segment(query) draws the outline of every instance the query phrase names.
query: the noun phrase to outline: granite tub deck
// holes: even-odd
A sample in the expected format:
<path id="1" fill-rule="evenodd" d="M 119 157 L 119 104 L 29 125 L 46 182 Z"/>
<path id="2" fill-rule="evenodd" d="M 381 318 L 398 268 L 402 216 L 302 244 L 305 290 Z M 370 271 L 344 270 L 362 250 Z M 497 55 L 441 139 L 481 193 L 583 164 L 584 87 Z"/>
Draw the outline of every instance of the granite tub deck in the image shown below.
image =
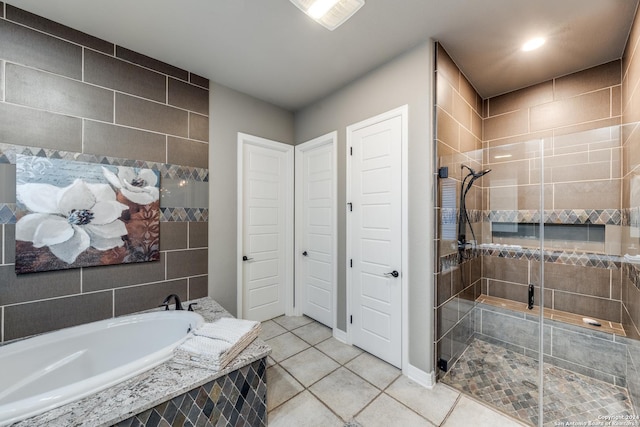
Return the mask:
<path id="1" fill-rule="evenodd" d="M 171 416 L 179 418 L 188 401 L 197 403 L 201 409 L 210 403 L 202 395 L 203 390 L 216 393 L 219 388 L 233 389 L 233 382 L 257 385 L 260 393 L 264 392 L 264 396 L 252 394 L 250 404 L 264 404 L 266 413 L 266 385 L 263 378 L 257 378 L 266 362 L 266 357 L 272 350 L 258 337 L 226 367 L 219 372 L 179 363 L 172 359 L 150 370 L 105 390 L 34 417 L 29 418 L 11 425 L 15 427 L 28 427 L 44 425 L 51 427 L 85 426 L 90 427 L 118 425 L 132 425 L 159 424 L 154 419 L 165 414 L 158 413 L 161 408 L 165 410 L 179 401 L 185 406 L 176 410 Z M 211 298 L 202 298 L 184 303 L 185 307 L 192 302 L 198 303 L 193 309 L 209 323 L 222 317 L 233 317 Z M 224 408 L 207 408 L 217 414 L 229 417 L 238 415 L 230 408 L 225 412 Z M 191 416 L 198 418 L 202 416 L 194 411 Z M 237 398 L 236 393 L 231 390 L 230 395 Z M 221 389 L 219 394 L 225 395 L 225 391 Z M 248 412 L 247 404 L 243 412 Z M 266 414 L 263 421 L 266 425 Z"/>

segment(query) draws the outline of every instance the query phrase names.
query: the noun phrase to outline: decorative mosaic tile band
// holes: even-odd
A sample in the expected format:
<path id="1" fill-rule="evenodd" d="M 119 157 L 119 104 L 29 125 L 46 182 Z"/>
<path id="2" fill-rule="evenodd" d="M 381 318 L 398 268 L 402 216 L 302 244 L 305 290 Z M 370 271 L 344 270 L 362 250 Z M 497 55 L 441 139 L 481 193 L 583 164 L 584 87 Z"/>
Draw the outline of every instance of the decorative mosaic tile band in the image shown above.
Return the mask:
<path id="1" fill-rule="evenodd" d="M 455 268 L 460 264 L 460 255 L 456 252 L 457 253 L 448 254 L 440 257 L 440 272 L 446 272 Z M 464 253 L 464 262 L 474 259 L 482 255 L 482 251 L 477 249 L 467 248 Z"/>
<path id="2" fill-rule="evenodd" d="M 16 220 L 16 204 L 6 204 L 0 203 L 0 224 L 15 224 Z"/>
<path id="3" fill-rule="evenodd" d="M 634 207 L 632 208 L 626 208 L 622 210 L 622 221 L 621 225 L 626 226 L 630 226 L 640 228 L 640 207 Z"/>
<path id="4" fill-rule="evenodd" d="M 533 248 L 492 247 L 491 247 L 484 247 L 482 250 L 482 255 L 514 259 L 523 259 L 537 261 L 543 260 L 544 262 L 551 263 L 580 266 L 612 269 L 617 270 L 621 268 L 623 261 L 623 257 L 604 254 L 581 252 L 558 250 L 546 250 L 541 254 L 539 249 Z"/>
<path id="5" fill-rule="evenodd" d="M 628 263 L 623 263 L 623 271 L 624 275 L 626 275 L 636 288 L 640 290 L 640 266 L 636 264 Z"/>
<path id="6" fill-rule="evenodd" d="M 168 426 L 228 426 L 259 427 L 267 425 L 266 397 L 267 393 L 266 378 L 266 357 L 247 366 L 174 398 L 142 413 L 116 424 L 117 427 L 124 427 L 143 426 L 147 427 Z"/>
<path id="7" fill-rule="evenodd" d="M 458 214 L 459 210 L 456 208 L 441 208 L 441 223 L 444 225 L 457 224 L 458 220 Z M 480 210 L 467 210 L 470 222 L 472 223 L 483 222 L 485 214 Z"/>
<path id="8" fill-rule="evenodd" d="M 193 208 L 171 207 L 161 208 L 160 222 L 208 222 L 208 208 Z M 16 204 L 4 204 L 0 203 L 0 224 L 16 224 Z"/>
<path id="9" fill-rule="evenodd" d="M 564 210 L 546 210 L 543 212 L 544 218 L 544 223 L 553 224 L 587 224 L 610 225 L 623 225 L 623 212 L 618 209 L 602 209 L 598 210 L 584 209 L 568 209 Z M 492 211 L 487 211 L 484 216 L 484 221 L 491 222 L 539 223 L 541 218 L 539 210 L 496 210 Z"/>
<path id="10" fill-rule="evenodd" d="M 117 166 L 122 166 L 147 168 L 159 171 L 162 178 L 182 179 L 205 182 L 209 182 L 209 173 L 208 169 L 181 166 L 154 162 L 125 159 L 96 155 L 69 152 L 42 148 L 26 147 L 0 143 L 0 163 L 15 164 L 15 159 L 17 154 L 40 157 L 71 160 Z"/>
<path id="11" fill-rule="evenodd" d="M 208 222 L 208 208 L 193 208 L 171 207 L 161 208 L 161 215 L 160 222 Z"/>

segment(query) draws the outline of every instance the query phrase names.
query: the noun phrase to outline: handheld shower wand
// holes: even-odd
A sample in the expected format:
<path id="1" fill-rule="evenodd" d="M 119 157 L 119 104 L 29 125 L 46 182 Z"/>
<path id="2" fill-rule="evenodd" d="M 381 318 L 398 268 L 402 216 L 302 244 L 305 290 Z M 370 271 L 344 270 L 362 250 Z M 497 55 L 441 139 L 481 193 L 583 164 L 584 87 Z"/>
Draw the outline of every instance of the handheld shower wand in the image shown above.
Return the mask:
<path id="1" fill-rule="evenodd" d="M 468 224 L 471 232 L 473 241 L 476 241 L 476 237 L 466 207 L 466 197 L 474 182 L 479 178 L 485 175 L 491 171 L 491 169 L 487 169 L 477 172 L 468 166 L 463 164 L 462 163 L 461 168 L 462 169 L 466 168 L 469 172 L 464 178 L 461 185 L 459 218 L 458 221 L 458 251 L 461 258 L 465 257 L 464 252 L 467 246 L 466 235 L 466 229 L 465 225 Z"/>

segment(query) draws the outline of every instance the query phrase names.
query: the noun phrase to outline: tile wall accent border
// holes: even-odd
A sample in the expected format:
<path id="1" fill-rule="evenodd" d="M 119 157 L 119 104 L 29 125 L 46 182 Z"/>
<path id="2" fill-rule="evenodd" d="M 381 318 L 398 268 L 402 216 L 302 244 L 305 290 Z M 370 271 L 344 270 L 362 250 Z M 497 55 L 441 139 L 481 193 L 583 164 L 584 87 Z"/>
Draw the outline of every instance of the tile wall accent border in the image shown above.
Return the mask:
<path id="1" fill-rule="evenodd" d="M 16 155 L 18 154 L 57 159 L 63 159 L 117 166 L 148 168 L 159 171 L 161 178 L 170 179 L 181 179 L 200 182 L 209 182 L 209 169 L 190 167 L 154 162 L 125 159 L 103 156 L 62 151 L 48 149 L 18 146 L 0 143 L 0 164 L 15 164 Z M 162 207 L 160 222 L 208 222 L 208 208 Z M 16 209 L 16 203 L 0 203 L 0 224 L 13 224 L 17 221 L 15 215 Z"/>
<path id="2" fill-rule="evenodd" d="M 10 204 L 6 204 L 0 203 L 0 224 L 15 224 L 16 220 L 15 211 L 16 213 L 16 204 L 12 203 Z"/>
<path id="3" fill-rule="evenodd" d="M 469 252 L 473 252 L 473 258 L 480 256 L 490 256 L 511 259 L 523 259 L 533 261 L 540 261 L 542 258 L 544 262 L 577 266 L 600 268 L 604 268 L 614 270 L 623 270 L 639 290 L 640 288 L 640 265 L 627 262 L 624 258 L 616 255 L 571 251 L 549 250 L 545 250 L 541 258 L 540 249 L 528 248 L 517 248 L 499 245 L 481 245 L 484 246 Z M 458 266 L 458 255 L 455 253 L 440 257 L 441 272 L 445 272 Z"/>
<path id="4" fill-rule="evenodd" d="M 586 209 L 567 209 L 563 210 L 544 210 L 544 223 L 553 224 L 587 224 L 610 225 L 623 225 L 624 212 L 617 209 L 602 209 L 598 210 Z M 505 222 L 528 223 L 539 223 L 541 218 L 539 210 L 494 210 L 492 211 L 486 211 L 483 216 L 484 222 Z"/>
<path id="5" fill-rule="evenodd" d="M 541 256 L 540 249 L 530 248 L 516 248 L 497 245 L 494 247 L 486 247 L 494 245 L 485 245 L 485 247 L 481 248 L 483 256 L 490 256 L 515 259 L 523 259 L 535 261 L 540 261 L 541 259 L 545 262 L 550 263 L 589 267 L 602 268 L 618 270 L 622 267 L 623 262 L 623 258 L 619 256 L 594 253 L 558 250 L 544 250 Z"/>
<path id="6" fill-rule="evenodd" d="M 161 211 L 161 215 L 160 222 L 208 222 L 208 208 L 193 208 L 171 207 L 164 207 L 160 209 Z"/>
<path id="7" fill-rule="evenodd" d="M 628 263 L 624 263 L 622 267 L 624 273 L 630 280 L 636 288 L 640 289 L 640 265 L 636 264 Z"/>
<path id="8" fill-rule="evenodd" d="M 458 267 L 459 263 L 459 256 L 458 252 L 454 252 L 440 257 L 440 268 L 439 272 L 447 272 Z M 465 262 L 477 258 L 482 255 L 482 251 L 477 249 L 472 249 L 470 248 L 465 250 Z"/>
<path id="9" fill-rule="evenodd" d="M 63 159 L 118 166 L 123 166 L 149 168 L 160 172 L 161 178 L 182 179 L 204 182 L 209 182 L 209 173 L 208 169 L 189 167 L 155 162 L 116 158 L 112 157 L 62 151 L 42 148 L 26 147 L 0 143 L 0 163 L 4 163 L 15 164 L 16 154 L 49 158 Z"/>

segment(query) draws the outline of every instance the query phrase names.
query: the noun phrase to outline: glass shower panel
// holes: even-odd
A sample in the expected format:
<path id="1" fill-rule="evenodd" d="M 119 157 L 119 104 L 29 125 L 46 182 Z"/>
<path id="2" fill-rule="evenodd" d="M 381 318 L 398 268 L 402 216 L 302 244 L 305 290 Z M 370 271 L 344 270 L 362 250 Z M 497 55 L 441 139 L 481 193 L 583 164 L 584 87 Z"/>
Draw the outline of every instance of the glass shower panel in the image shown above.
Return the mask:
<path id="1" fill-rule="evenodd" d="M 543 418 L 540 425 L 640 425 L 635 416 L 630 388 L 637 379 L 629 375 L 631 341 L 624 327 L 625 298 L 623 289 L 628 282 L 624 259 L 629 249 L 623 242 L 623 236 L 630 235 L 631 229 L 624 225 L 631 206 L 626 195 L 634 175 L 623 162 L 624 131 L 618 125 L 568 133 L 556 132 L 549 142 L 542 161 L 544 197 L 542 236 L 543 247 L 540 279 L 536 278 L 544 292 L 543 341 L 544 363 L 542 367 L 543 391 Z"/>
<path id="2" fill-rule="evenodd" d="M 540 286 L 532 281 L 534 264 L 539 265 L 536 259 L 541 252 L 540 220 L 541 184 L 541 154 L 543 140 L 533 140 L 507 144 L 488 144 L 481 150 L 463 153 L 438 153 L 438 167 L 448 167 L 448 178 L 440 177 L 438 184 L 437 270 L 436 311 L 437 367 L 442 381 L 483 401 L 502 412 L 537 426 L 539 416 L 538 389 L 540 383 L 538 366 L 540 338 L 539 305 Z"/>

